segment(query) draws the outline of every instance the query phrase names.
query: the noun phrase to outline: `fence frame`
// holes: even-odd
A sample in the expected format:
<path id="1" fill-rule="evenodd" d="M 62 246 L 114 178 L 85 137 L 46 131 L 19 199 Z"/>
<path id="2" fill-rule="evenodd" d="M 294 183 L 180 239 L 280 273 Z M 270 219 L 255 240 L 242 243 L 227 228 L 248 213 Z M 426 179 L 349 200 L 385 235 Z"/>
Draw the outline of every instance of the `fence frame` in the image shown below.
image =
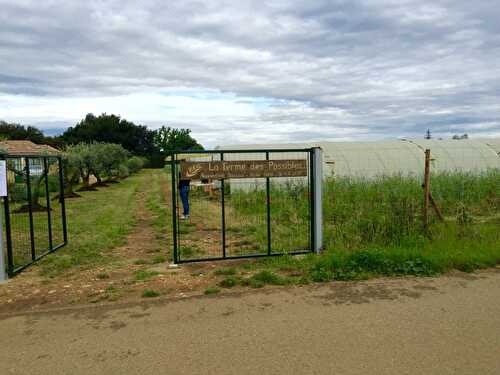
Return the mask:
<path id="1" fill-rule="evenodd" d="M 67 245 L 68 241 L 64 186 L 64 180 L 62 156 L 58 155 L 22 154 L 13 155 L 0 153 L 0 160 L 20 159 L 24 159 L 25 166 L 23 169 L 26 174 L 27 200 L 29 211 L 29 225 L 31 253 L 31 260 L 26 263 L 16 267 L 14 265 L 14 251 L 12 237 L 11 215 L 9 199 L 8 195 L 3 198 L 5 224 L 7 263 L 7 273 L 9 277 L 13 277 L 25 269 L 46 256 Z M 30 175 L 30 159 L 41 159 L 43 162 L 43 172 L 45 175 L 45 184 L 47 203 L 47 223 L 49 247 L 37 256 L 35 238 L 35 231 L 33 219 L 32 198 Z M 54 246 L 52 233 L 52 221 L 50 207 L 50 195 L 48 189 L 48 166 L 47 159 L 57 159 L 58 171 L 57 177 L 59 184 L 59 199 L 61 211 L 63 242 Z"/>

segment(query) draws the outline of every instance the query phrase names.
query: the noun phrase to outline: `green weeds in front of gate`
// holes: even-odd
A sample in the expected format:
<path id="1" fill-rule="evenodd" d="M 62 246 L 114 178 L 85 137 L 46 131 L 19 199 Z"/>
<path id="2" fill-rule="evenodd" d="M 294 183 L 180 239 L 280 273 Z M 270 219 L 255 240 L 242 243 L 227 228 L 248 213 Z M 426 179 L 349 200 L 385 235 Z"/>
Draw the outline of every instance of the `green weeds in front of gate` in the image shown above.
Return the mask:
<path id="1" fill-rule="evenodd" d="M 482 226 L 497 225 L 500 217 L 500 170 L 492 170 L 479 175 L 464 173 L 447 173 L 432 175 L 431 191 L 446 218 L 447 227 L 443 227 L 438 224 L 435 216 L 432 217 L 431 232 L 427 233 L 423 229 L 421 216 L 423 196 L 420 179 L 416 177 L 393 176 L 375 179 L 333 178 L 327 179 L 323 185 L 324 235 L 324 244 L 327 249 L 359 250 L 368 246 L 397 247 L 416 247 L 423 246 L 429 237 L 438 237 L 458 235 L 461 230 L 464 236 L 473 236 Z M 302 185 L 274 185 L 271 189 L 272 247 L 277 250 L 292 251 L 301 245 L 306 249 L 309 233 L 309 210 L 306 187 Z M 256 217 L 261 221 L 265 219 L 264 189 L 247 190 L 240 189 L 232 191 L 230 201 L 240 232 L 257 243 L 265 241 L 267 228 L 263 225 L 256 225 Z"/>
<path id="2" fill-rule="evenodd" d="M 310 254 L 303 257 L 287 256 L 280 256 L 252 261 L 239 265 L 237 274 L 231 276 L 240 286 L 259 287 L 266 284 L 277 285 L 290 285 L 307 284 L 313 282 L 359 280 L 382 276 L 434 276 L 454 270 L 469 272 L 482 268 L 493 267 L 500 264 L 500 237 L 497 226 L 488 225 L 477 231 L 473 238 L 466 239 L 460 238 L 458 234 L 429 239 L 419 246 L 408 247 L 396 246 L 369 246 L 362 249 L 353 250 L 343 249 L 329 249 L 320 255 Z M 281 281 L 272 283 L 273 278 Z M 241 274 L 254 276 L 242 277 Z"/>
<path id="3" fill-rule="evenodd" d="M 288 256 L 266 258 L 248 262 L 238 267 L 241 272 L 258 272 L 267 271 L 282 276 L 285 284 L 299 284 L 335 280 L 350 280 L 363 279 L 375 276 L 400 276 L 404 275 L 427 276 L 440 274 L 454 269 L 469 272 L 480 268 L 496 266 L 500 261 L 500 171 L 493 170 L 479 175 L 459 173 L 435 174 L 431 180 L 431 190 L 445 217 L 445 222 L 441 224 L 433 214 L 428 231 L 423 230 L 421 214 L 423 194 L 420 180 L 415 177 L 396 176 L 370 180 L 339 178 L 327 180 L 324 184 L 324 241 L 325 249 L 319 257 L 313 254 L 301 258 Z M 277 222 L 287 222 L 293 208 L 306 218 L 308 214 L 306 207 L 300 205 L 290 205 L 286 186 L 273 187 L 273 214 Z M 242 207 L 233 206 L 240 215 L 255 215 L 252 191 L 239 191 L 237 201 L 246 202 Z M 246 231 L 248 237 L 260 238 L 265 234 L 261 231 Z M 252 286 L 248 278 L 241 278 L 237 273 L 234 277 L 242 285 Z M 304 236 L 297 230 L 292 236 Z M 278 195 L 274 189 L 280 189 L 283 193 Z M 253 285 L 261 285 L 255 281 Z"/>

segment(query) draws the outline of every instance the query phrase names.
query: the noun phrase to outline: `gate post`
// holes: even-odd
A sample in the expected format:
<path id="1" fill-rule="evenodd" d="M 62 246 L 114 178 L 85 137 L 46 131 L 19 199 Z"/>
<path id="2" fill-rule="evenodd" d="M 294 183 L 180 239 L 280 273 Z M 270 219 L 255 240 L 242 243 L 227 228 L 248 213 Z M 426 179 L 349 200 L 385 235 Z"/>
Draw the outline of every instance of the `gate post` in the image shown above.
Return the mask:
<path id="1" fill-rule="evenodd" d="M 312 148 L 312 165 L 313 167 L 311 171 L 313 184 L 312 189 L 312 196 L 313 216 L 312 220 L 313 224 L 312 243 L 313 247 L 311 250 L 316 253 L 320 253 L 323 246 L 323 233 L 322 188 L 323 176 L 322 169 L 323 157 L 322 150 L 319 146 Z"/>
<path id="2" fill-rule="evenodd" d="M 6 266 L 5 261 L 5 255 L 3 247 L 3 222 L 1 212 L 0 213 L 0 283 L 6 282 L 8 278 L 5 267 Z M 4 197 L 3 200 L 6 201 L 7 193 L 6 164 L 6 160 L 0 160 L 0 197 Z M 6 233 L 11 229 L 6 226 Z"/>

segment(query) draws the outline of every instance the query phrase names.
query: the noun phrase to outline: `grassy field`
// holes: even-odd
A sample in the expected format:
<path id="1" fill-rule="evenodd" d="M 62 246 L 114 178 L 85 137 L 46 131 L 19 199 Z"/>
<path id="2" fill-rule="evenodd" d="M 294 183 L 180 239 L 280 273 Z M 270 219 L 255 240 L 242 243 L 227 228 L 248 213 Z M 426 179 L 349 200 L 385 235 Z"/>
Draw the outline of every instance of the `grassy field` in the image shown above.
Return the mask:
<path id="1" fill-rule="evenodd" d="M 117 184 L 113 184 L 98 191 L 80 192 L 81 198 L 66 199 L 66 207 L 68 227 L 68 245 L 53 255 L 44 258 L 40 264 L 41 273 L 45 275 L 56 275 L 75 266 L 91 267 L 98 264 L 102 265 L 115 259 L 107 251 L 126 243 L 126 236 L 132 229 L 135 223 L 135 216 L 137 201 L 136 196 L 139 185 L 143 179 L 143 175 L 134 175 Z"/>
<path id="2" fill-rule="evenodd" d="M 454 269 L 466 271 L 500 264 L 500 171 L 493 171 L 479 176 L 461 174 L 437 175 L 432 177 L 432 192 L 442 209 L 447 221 L 441 224 L 433 217 L 429 231 L 423 231 L 421 217 L 422 195 L 421 183 L 418 179 L 395 177 L 369 180 L 330 179 L 324 183 L 324 253 L 319 256 L 312 254 L 300 257 L 286 256 L 244 261 L 232 266 L 224 265 L 213 275 L 218 282 L 206 294 L 216 293 L 220 287 L 278 285 L 334 280 L 351 280 L 383 275 L 435 275 Z M 154 235 L 155 249 L 139 255 L 129 254 L 134 280 L 140 280 L 145 273 L 154 279 L 157 274 L 149 268 L 172 258 L 171 208 L 169 175 L 163 170 L 147 170 L 95 192 L 82 192 L 82 198 L 67 199 L 69 242 L 67 247 L 43 259 L 36 267 L 42 275 L 49 277 L 120 263 L 124 257 L 112 250 L 126 244 L 128 235 L 135 230 L 142 231 L 137 225 L 138 215 L 142 208 L 148 212 L 146 224 Z M 246 191 L 234 189 L 226 194 L 227 254 L 263 253 L 267 251 L 266 203 L 265 190 Z M 307 187 L 298 185 L 271 185 L 272 249 L 286 251 L 306 248 L 309 242 L 309 212 Z M 192 219 L 181 224 L 181 245 L 184 257 L 216 256 L 221 254 L 221 224 L 220 195 L 211 195 L 201 190 L 194 190 L 191 197 Z M 136 247 L 141 245 L 139 236 Z"/>
<path id="3" fill-rule="evenodd" d="M 432 193 L 441 207 L 446 219 L 442 224 L 433 215 L 429 231 L 424 231 L 422 224 L 422 193 L 421 182 L 416 178 L 390 177 L 371 180 L 358 180 L 339 178 L 327 180 L 324 185 L 324 240 L 325 250 L 321 256 L 312 255 L 301 258 L 287 256 L 261 260 L 243 267 L 284 273 L 294 276 L 286 278 L 280 282 L 303 283 L 317 281 L 359 279 L 379 275 L 434 275 L 454 269 L 469 271 L 479 268 L 493 266 L 500 262 L 500 171 L 491 171 L 479 176 L 467 174 L 444 174 L 432 176 Z M 300 187 L 288 192 L 289 187 L 274 187 L 271 192 L 273 199 L 275 221 L 288 223 L 293 229 L 294 224 L 291 219 L 295 216 L 308 217 L 307 205 L 290 203 L 290 197 L 297 196 L 296 192 Z M 238 192 L 242 201 L 254 199 L 251 192 Z M 245 204 L 237 211 L 246 216 L 252 204 Z M 299 230 L 290 235 L 306 240 L 306 235 Z M 230 278 L 237 280 L 237 276 L 231 274 Z M 243 280 L 243 284 L 250 282 Z"/>

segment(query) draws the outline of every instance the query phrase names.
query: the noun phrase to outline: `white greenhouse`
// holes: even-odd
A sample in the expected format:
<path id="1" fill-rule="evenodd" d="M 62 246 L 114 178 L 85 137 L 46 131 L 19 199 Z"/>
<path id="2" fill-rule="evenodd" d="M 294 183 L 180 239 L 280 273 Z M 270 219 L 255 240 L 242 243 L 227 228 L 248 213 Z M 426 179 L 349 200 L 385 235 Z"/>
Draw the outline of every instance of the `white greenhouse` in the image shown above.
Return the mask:
<path id="1" fill-rule="evenodd" d="M 425 149 L 431 149 L 431 164 L 433 172 L 464 172 L 479 173 L 492 169 L 500 169 L 500 138 L 495 138 L 483 139 L 449 140 L 431 140 L 411 139 L 365 142 L 323 142 L 249 145 L 227 145 L 216 147 L 221 150 L 282 149 L 320 147 L 323 151 L 323 177 L 333 176 L 346 176 L 370 178 L 386 175 L 420 175 L 424 172 Z M 265 153 L 252 154 L 224 154 L 225 160 L 249 159 L 265 159 Z M 288 153 L 271 153 L 270 158 L 283 159 L 304 158 L 304 153 Z M 212 157 L 218 158 L 218 154 Z"/>

